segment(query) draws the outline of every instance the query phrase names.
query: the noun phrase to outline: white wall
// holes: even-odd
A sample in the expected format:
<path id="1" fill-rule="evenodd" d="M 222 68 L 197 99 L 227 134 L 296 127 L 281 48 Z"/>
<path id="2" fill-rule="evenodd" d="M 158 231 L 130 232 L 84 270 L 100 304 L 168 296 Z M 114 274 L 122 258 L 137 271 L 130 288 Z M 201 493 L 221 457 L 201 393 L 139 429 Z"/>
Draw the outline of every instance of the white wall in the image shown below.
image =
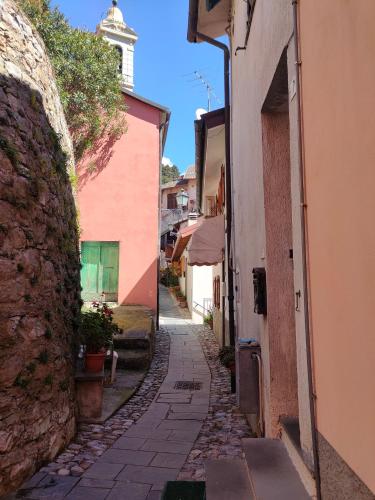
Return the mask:
<path id="1" fill-rule="evenodd" d="M 193 321 L 198 324 L 203 324 L 206 313 L 200 306 L 203 306 L 207 308 L 208 304 L 212 304 L 213 294 L 213 270 L 212 266 L 187 266 L 192 268 L 193 281 L 192 288 L 192 305 L 191 309 Z"/>

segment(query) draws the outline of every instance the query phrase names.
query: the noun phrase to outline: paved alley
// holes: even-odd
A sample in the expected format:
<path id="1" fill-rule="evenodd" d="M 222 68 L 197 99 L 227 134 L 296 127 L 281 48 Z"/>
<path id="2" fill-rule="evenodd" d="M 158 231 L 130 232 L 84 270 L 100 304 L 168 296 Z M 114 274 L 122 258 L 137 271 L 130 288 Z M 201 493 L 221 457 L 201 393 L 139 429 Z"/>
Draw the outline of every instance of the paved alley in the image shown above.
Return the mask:
<path id="1" fill-rule="evenodd" d="M 235 396 L 231 395 L 228 373 L 217 359 L 218 347 L 212 331 L 203 326 L 192 324 L 186 311 L 178 306 L 165 287 L 161 287 L 160 294 L 161 313 L 160 324 L 161 333 L 157 336 L 156 354 L 149 373 L 136 395 L 103 426 L 84 425 L 77 438 L 57 460 L 36 474 L 19 493 L 23 498 L 34 499 L 103 500 L 159 500 L 166 481 L 175 479 L 194 480 L 205 480 L 204 461 L 208 458 L 241 457 L 241 438 L 249 436 L 249 431 L 244 417 L 235 411 Z M 82 457 L 90 460 L 88 468 L 76 475 Z M 166 342 L 169 338 L 169 365 Z M 91 439 L 84 447 L 81 442 Z M 79 453 L 74 457 L 70 456 L 74 452 Z"/>
<path id="2" fill-rule="evenodd" d="M 66 498 L 71 499 L 146 500 L 158 500 L 166 481 L 175 479 L 183 466 L 198 435 L 208 411 L 210 386 L 210 371 L 198 339 L 193 333 L 190 324 L 181 317 L 180 310 L 173 302 L 166 289 L 161 289 L 161 327 L 171 336 L 169 371 L 155 399 L 146 412 L 131 428 L 108 449 L 92 467 L 86 471 L 81 480 Z M 187 389 L 186 385 L 192 381 L 196 388 Z"/>

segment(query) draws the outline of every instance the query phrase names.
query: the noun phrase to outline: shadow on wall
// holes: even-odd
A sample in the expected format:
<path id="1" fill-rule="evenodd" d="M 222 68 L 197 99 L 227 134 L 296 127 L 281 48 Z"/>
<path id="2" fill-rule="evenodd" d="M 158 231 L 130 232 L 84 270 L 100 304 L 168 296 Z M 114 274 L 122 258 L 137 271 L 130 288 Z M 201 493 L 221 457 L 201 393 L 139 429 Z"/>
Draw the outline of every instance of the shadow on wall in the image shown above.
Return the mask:
<path id="1" fill-rule="evenodd" d="M 125 298 L 121 301 L 121 305 L 137 304 L 146 306 L 156 312 L 157 299 L 158 275 L 157 271 L 158 261 L 156 258 L 149 267 L 145 271 L 137 281 L 135 285 L 126 294 Z"/>
<path id="2" fill-rule="evenodd" d="M 113 155 L 113 149 L 116 142 L 121 139 L 121 135 L 114 132 L 110 133 L 106 133 L 96 140 L 90 152 L 86 154 L 77 167 L 78 183 L 78 188 L 79 190 L 83 188 L 89 180 L 95 179 L 108 165 Z"/>
<path id="3" fill-rule="evenodd" d="M 41 95 L 16 79 L 0 74 L 0 416 L 0 496 L 16 488 L 42 464 L 53 459 L 75 434 L 75 413 L 73 367 L 73 345 L 80 307 L 79 259 L 75 204 L 67 170 L 66 156 L 61 148 L 59 138 L 50 124 L 45 112 Z"/>

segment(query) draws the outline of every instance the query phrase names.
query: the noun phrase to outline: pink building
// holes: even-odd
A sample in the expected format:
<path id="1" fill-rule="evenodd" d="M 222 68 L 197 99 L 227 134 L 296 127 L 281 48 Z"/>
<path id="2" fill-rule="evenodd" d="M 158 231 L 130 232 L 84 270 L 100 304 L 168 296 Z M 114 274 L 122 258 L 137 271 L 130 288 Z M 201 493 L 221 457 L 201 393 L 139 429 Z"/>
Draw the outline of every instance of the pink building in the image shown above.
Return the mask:
<path id="1" fill-rule="evenodd" d="M 159 239 L 159 216 L 160 169 L 162 153 L 165 144 L 170 114 L 168 109 L 133 93 L 134 83 L 133 61 L 134 57 L 134 46 L 138 38 L 134 30 L 125 23 L 122 13 L 115 2 L 98 26 L 97 33 L 117 48 L 122 58 L 119 69 L 124 97 L 127 108 L 126 116 L 127 130 L 119 139 L 114 139 L 109 133 L 101 137 L 96 146 L 79 164 L 77 170 L 79 180 L 78 193 L 81 233 L 81 254 L 82 268 L 81 279 L 83 300 L 89 301 L 100 297 L 121 304 L 140 304 L 157 311 Z"/>
<path id="2" fill-rule="evenodd" d="M 105 300 L 117 302 L 121 304 L 141 304 L 157 311 L 157 287 L 159 240 L 159 200 L 160 160 L 166 137 L 169 114 L 168 110 L 128 91 L 124 91 L 127 107 L 127 131 L 117 142 L 111 142 L 109 137 L 103 137 L 100 146 L 94 153 L 85 157 L 78 167 L 79 182 L 78 199 L 80 213 L 82 265 L 82 293 L 84 300 L 91 300 L 98 297 L 104 292 Z"/>

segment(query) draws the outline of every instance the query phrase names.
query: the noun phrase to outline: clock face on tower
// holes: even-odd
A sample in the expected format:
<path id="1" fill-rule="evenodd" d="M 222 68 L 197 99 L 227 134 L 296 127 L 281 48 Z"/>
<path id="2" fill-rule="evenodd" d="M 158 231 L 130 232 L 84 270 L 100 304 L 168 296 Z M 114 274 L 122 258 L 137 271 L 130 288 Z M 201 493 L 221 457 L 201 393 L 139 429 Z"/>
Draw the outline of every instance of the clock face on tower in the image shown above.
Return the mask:
<path id="1" fill-rule="evenodd" d="M 134 91 L 134 46 L 138 38 L 136 32 L 125 23 L 123 14 L 121 10 L 118 6 L 118 0 L 112 0 L 112 7 L 110 7 L 107 13 L 107 17 L 101 21 L 97 28 L 97 34 L 100 35 L 118 50 L 119 56 L 119 66 L 118 66 L 122 81 L 122 85 L 125 90 Z"/>

